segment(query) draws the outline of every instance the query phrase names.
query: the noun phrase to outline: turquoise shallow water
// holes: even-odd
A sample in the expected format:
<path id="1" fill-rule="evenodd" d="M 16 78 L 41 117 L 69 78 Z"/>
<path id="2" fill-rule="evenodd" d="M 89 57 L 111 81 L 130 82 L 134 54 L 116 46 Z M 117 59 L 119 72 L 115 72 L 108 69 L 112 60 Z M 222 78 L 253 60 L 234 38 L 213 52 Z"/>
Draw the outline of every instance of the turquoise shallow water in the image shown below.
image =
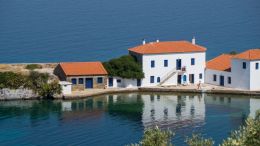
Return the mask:
<path id="1" fill-rule="evenodd" d="M 149 42 L 158 39 L 163 41 L 168 40 L 191 40 L 192 36 L 196 36 L 198 44 L 208 47 L 207 60 L 224 52 L 229 52 L 233 50 L 242 51 L 247 49 L 260 47 L 260 0 L 254 0 L 173 0 L 87 0 L 0 0 L 0 63 L 27 62 L 48 62 L 71 61 L 88 61 L 99 60 L 104 61 L 127 53 L 127 48 L 141 44 L 141 40 L 144 38 Z"/>
<path id="2" fill-rule="evenodd" d="M 0 141 L 1 145 L 63 145 L 116 146 L 120 146 L 139 141 L 145 128 L 151 127 L 156 125 L 163 129 L 170 129 L 177 134 L 172 140 L 174 144 L 179 146 L 184 145 L 184 139 L 192 133 L 201 133 L 206 137 L 211 137 L 215 140 L 217 144 L 230 134 L 230 131 L 238 128 L 243 123 L 247 116 L 254 116 L 255 110 L 260 109 L 260 99 L 245 96 L 241 97 L 226 95 L 186 94 L 164 93 L 146 93 L 142 94 L 138 93 L 125 94 L 105 95 L 92 98 L 90 97 L 82 100 L 64 101 L 16 101 L 0 102 Z"/>

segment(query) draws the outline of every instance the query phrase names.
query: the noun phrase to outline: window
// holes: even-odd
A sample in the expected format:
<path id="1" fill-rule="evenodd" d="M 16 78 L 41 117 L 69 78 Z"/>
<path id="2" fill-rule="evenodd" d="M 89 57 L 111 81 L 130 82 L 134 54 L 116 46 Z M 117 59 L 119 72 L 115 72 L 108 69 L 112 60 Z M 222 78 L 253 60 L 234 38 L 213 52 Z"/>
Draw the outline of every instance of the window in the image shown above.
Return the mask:
<path id="1" fill-rule="evenodd" d="M 199 79 L 202 79 L 203 77 L 202 73 L 199 74 Z"/>
<path id="2" fill-rule="evenodd" d="M 155 66 L 155 61 L 153 59 L 151 62 L 151 68 L 154 68 Z"/>
<path id="3" fill-rule="evenodd" d="M 72 78 L 71 80 L 72 84 L 77 84 L 77 79 L 76 78 Z"/>
<path id="4" fill-rule="evenodd" d="M 168 60 L 164 60 L 164 67 L 168 67 Z"/>
<path id="5" fill-rule="evenodd" d="M 217 81 L 217 77 L 214 73 L 213 77 L 213 81 Z"/>
<path id="6" fill-rule="evenodd" d="M 103 78 L 102 77 L 98 77 L 97 79 L 97 83 L 103 83 Z"/>
<path id="7" fill-rule="evenodd" d="M 154 83 L 154 76 L 150 76 L 150 83 Z"/>
<path id="8" fill-rule="evenodd" d="M 243 69 L 246 69 L 246 62 L 243 62 Z"/>
<path id="9" fill-rule="evenodd" d="M 231 84 L 231 77 L 228 77 L 228 84 Z"/>
<path id="10" fill-rule="evenodd" d="M 117 83 L 121 83 L 121 80 L 119 79 L 117 79 Z"/>
<path id="11" fill-rule="evenodd" d="M 191 65 L 195 65 L 195 58 L 191 58 Z"/>
<path id="12" fill-rule="evenodd" d="M 78 80 L 79 84 L 83 84 L 83 78 L 79 78 L 79 82 Z"/>
<path id="13" fill-rule="evenodd" d="M 157 83 L 160 83 L 160 77 L 157 77 Z"/>
<path id="14" fill-rule="evenodd" d="M 260 69 L 259 68 L 259 63 L 256 63 L 255 66 L 256 70 Z"/>

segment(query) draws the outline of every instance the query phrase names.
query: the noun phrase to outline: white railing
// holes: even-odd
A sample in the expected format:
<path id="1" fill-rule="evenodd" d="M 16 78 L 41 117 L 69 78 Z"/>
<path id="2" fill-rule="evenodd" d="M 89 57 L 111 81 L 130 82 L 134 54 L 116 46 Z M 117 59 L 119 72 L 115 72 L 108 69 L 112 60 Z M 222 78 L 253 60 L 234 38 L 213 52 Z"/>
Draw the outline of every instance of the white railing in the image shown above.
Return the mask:
<path id="1" fill-rule="evenodd" d="M 182 66 L 180 70 L 178 70 L 175 68 L 170 71 L 165 75 L 162 77 L 161 82 L 157 85 L 162 85 L 164 83 L 170 78 L 178 72 L 186 72 L 186 66 L 183 67 Z"/>

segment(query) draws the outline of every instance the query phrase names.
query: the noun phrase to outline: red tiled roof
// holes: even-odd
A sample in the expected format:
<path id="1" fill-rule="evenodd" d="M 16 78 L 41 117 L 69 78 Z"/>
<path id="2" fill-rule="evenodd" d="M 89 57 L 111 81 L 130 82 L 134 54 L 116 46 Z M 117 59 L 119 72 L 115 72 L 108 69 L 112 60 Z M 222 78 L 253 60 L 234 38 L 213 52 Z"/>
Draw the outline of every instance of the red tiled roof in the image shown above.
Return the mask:
<path id="1" fill-rule="evenodd" d="M 85 75 L 105 75 L 109 74 L 107 72 L 103 66 L 101 62 L 67 62 L 65 63 L 60 63 L 60 65 L 64 72 L 67 76 Z"/>
<path id="2" fill-rule="evenodd" d="M 234 55 L 227 54 L 223 54 L 211 60 L 206 63 L 206 68 L 209 69 L 222 71 L 226 71 L 230 72 L 231 70 L 231 61 L 234 56 Z"/>
<path id="3" fill-rule="evenodd" d="M 234 58 L 238 59 L 253 60 L 260 60 L 260 49 L 250 49 L 252 50 L 248 50 L 239 54 L 235 55 Z"/>
<path id="4" fill-rule="evenodd" d="M 206 50 L 206 48 L 198 45 L 195 45 L 187 41 L 171 41 L 167 42 L 155 42 L 149 43 L 132 48 L 131 48 L 128 50 L 139 54 L 158 54 L 173 53 L 177 53 L 194 52 L 205 52 Z"/>

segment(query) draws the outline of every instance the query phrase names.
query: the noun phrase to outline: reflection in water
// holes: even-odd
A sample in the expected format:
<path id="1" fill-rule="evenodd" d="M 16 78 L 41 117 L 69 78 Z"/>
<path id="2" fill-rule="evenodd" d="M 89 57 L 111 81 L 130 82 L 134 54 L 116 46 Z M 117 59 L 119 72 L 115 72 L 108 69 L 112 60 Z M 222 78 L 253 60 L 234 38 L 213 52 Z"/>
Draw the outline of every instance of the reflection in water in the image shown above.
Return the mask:
<path id="1" fill-rule="evenodd" d="M 58 143 L 66 145 L 70 144 L 75 141 L 80 141 L 86 145 L 124 145 L 124 144 L 138 141 L 142 135 L 143 129 L 156 125 L 162 128 L 169 128 L 177 134 L 173 141 L 178 145 L 183 145 L 184 136 L 190 135 L 193 132 L 200 132 L 214 138 L 216 143 L 220 143 L 224 137 L 228 135 L 230 131 L 239 127 L 244 121 L 248 115 L 255 116 L 255 111 L 260 108 L 260 99 L 245 97 L 237 97 L 225 95 L 187 94 L 163 94 L 133 93 L 131 94 L 124 94 L 106 95 L 93 98 L 87 98 L 82 100 L 60 101 L 16 101 L 0 102 L 0 142 L 7 145 L 20 144 L 32 144 L 36 145 L 42 138 L 51 136 L 52 140 L 61 139 Z M 8 141 L 4 135 L 9 132 L 15 130 L 22 133 L 16 137 L 11 134 L 15 139 Z M 54 131 L 46 137 L 41 131 L 45 130 Z M 42 136 L 28 141 L 31 137 L 38 134 Z M 47 145 L 54 144 L 50 141 L 44 142 Z M 122 138 L 122 132 L 126 135 Z M 16 124 L 21 122 L 21 126 Z M 114 139 L 120 139 L 119 141 Z"/>

